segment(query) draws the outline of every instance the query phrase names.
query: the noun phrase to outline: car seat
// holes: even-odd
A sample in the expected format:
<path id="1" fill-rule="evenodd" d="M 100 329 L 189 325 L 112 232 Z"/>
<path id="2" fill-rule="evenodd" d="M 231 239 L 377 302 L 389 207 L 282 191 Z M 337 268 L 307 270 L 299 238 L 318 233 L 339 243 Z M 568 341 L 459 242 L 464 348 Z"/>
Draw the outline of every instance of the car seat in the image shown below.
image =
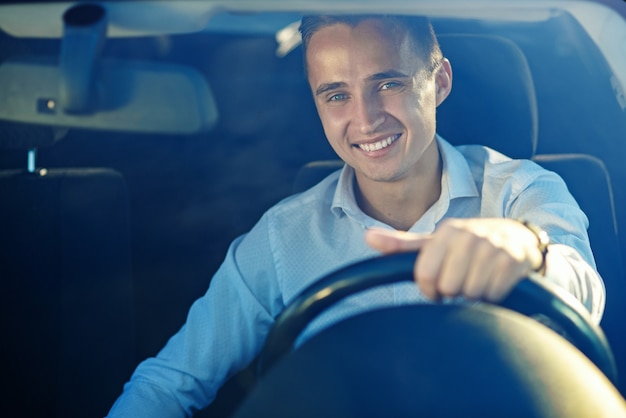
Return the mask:
<path id="1" fill-rule="evenodd" d="M 612 185 L 608 171 L 601 160 L 593 156 L 585 154 L 541 154 L 533 156 L 533 160 L 547 169 L 556 172 L 564 179 L 570 191 L 589 220 L 588 234 L 598 271 L 603 278 L 606 290 L 606 305 L 601 325 L 614 352 L 618 369 L 618 375 L 622 377 L 618 382 L 618 387 L 623 395 L 626 394 L 626 335 L 623 331 L 623 322 L 626 317 L 626 280 L 619 239 Z"/>
<path id="2" fill-rule="evenodd" d="M 40 168 L 31 157 L 29 167 L 0 170 L 0 301 L 2 344 L 2 357 L 5 363 L 4 386 L 0 403 L 0 416 L 30 416 L 69 417 L 104 416 L 132 371 L 135 361 L 133 337 L 133 294 L 130 245 L 130 227 L 128 193 L 124 179 L 117 171 L 107 168 Z M 26 151 L 33 157 L 37 148 L 52 145 L 54 139 L 50 129 L 2 122 L 0 148 L 17 148 L 22 150 L 26 166 Z"/>

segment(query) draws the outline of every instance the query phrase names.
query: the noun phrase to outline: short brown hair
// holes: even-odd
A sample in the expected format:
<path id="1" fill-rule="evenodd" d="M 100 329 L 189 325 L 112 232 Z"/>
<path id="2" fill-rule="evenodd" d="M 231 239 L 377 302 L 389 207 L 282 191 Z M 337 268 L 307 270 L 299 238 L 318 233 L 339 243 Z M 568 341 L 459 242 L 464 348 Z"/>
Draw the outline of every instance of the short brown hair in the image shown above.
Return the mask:
<path id="1" fill-rule="evenodd" d="M 443 57 L 438 41 L 431 23 L 429 19 L 423 16 L 385 15 L 311 15 L 303 17 L 299 28 L 302 39 L 303 55 L 305 62 L 305 72 L 306 70 L 306 52 L 312 35 L 321 29 L 334 24 L 341 23 L 354 27 L 365 20 L 372 19 L 380 19 L 391 23 L 396 27 L 400 29 L 405 30 L 411 39 L 417 55 L 426 65 L 429 74 L 435 71 Z"/>

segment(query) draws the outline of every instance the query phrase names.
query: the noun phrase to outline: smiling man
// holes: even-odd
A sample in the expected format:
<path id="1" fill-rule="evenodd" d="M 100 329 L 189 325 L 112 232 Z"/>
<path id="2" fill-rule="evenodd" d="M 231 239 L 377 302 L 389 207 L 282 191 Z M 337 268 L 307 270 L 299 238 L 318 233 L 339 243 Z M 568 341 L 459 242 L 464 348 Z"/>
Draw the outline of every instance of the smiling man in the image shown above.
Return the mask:
<path id="1" fill-rule="evenodd" d="M 316 17 L 304 20 L 302 27 L 308 78 L 327 138 L 335 151 L 353 171 L 355 180 L 354 197 L 363 213 L 399 231 L 414 230 L 428 235 L 411 235 L 372 230 L 367 233 L 367 240 L 374 247 L 386 252 L 421 248 L 422 254 L 415 267 L 415 278 L 422 292 L 433 299 L 443 296 L 463 296 L 474 299 L 501 300 L 519 280 L 533 272 L 545 273 L 548 267 L 568 265 L 577 268 L 549 272 L 561 277 L 560 284 L 567 289 L 579 289 L 578 296 L 586 295 L 584 303 L 596 317 L 602 310 L 602 284 L 590 265 L 581 271 L 578 256 L 568 261 L 572 249 L 554 248 L 548 254 L 539 241 L 538 229 L 513 219 L 527 219 L 560 236 L 567 231 L 554 231 L 551 217 L 559 215 L 554 210 L 543 212 L 551 203 L 573 203 L 558 179 L 528 162 L 512 161 L 481 148 L 470 149 L 462 156 L 436 135 L 436 109 L 450 93 L 453 79 L 451 64 L 442 54 L 433 31 L 426 19 L 347 17 Z M 468 202 L 458 204 L 443 187 L 463 183 L 472 177 L 476 194 L 482 191 L 480 210 Z M 579 235 L 575 241 L 585 241 L 584 220 L 573 217 Z M 592 266 L 593 262 L 587 246 L 580 249 Z M 468 171 L 451 171 L 452 164 Z M 424 221 L 438 226 L 433 232 Z M 449 176 L 456 172 L 466 178 L 457 178 Z M 546 191 L 555 192 L 547 199 Z"/>
<path id="2" fill-rule="evenodd" d="M 185 416 L 211 403 L 223 381 L 253 361 L 276 317 L 295 296 L 315 280 L 340 267 L 385 252 L 420 249 L 414 275 L 417 285 L 407 283 L 376 289 L 347 300 L 320 318 L 307 334 L 352 314 L 386 304 L 427 303 L 440 299 L 454 303 L 469 300 L 500 301 L 520 279 L 531 274 L 562 287 L 580 301 L 598 323 L 604 307 L 604 287 L 595 269 L 586 231 L 586 219 L 560 178 L 529 161 L 513 160 L 480 145 L 455 148 L 436 134 L 436 110 L 452 90 L 452 65 L 442 55 L 429 21 L 421 17 L 315 16 L 304 18 L 301 27 L 309 85 L 329 143 L 347 165 L 304 193 L 286 199 L 270 209 L 248 233 L 233 242 L 207 293 L 192 305 L 186 323 L 157 356 L 140 364 L 109 416 Z"/>

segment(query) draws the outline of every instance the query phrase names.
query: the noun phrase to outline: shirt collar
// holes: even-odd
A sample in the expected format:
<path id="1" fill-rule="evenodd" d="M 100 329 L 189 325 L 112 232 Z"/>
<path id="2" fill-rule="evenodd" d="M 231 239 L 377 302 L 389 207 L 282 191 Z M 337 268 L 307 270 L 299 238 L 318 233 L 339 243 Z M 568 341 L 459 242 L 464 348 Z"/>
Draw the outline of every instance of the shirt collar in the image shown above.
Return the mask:
<path id="1" fill-rule="evenodd" d="M 357 214 L 361 211 L 356 202 L 356 199 L 354 191 L 354 181 L 355 177 L 354 170 L 351 166 L 345 164 L 340 174 L 334 195 L 331 207 L 332 212 L 338 217 L 340 217 L 344 214 Z"/>
<path id="2" fill-rule="evenodd" d="M 479 197 L 479 192 L 468 162 L 461 152 L 444 139 L 437 135 L 438 144 L 443 163 L 442 176 L 442 197 L 444 197 L 444 190 L 447 194 L 447 196 L 450 200 L 465 197 Z"/>
<path id="3" fill-rule="evenodd" d="M 447 208 L 451 200 L 464 197 L 475 197 L 479 195 L 469 164 L 463 155 L 453 146 L 437 134 L 436 138 L 443 164 L 442 171 L 442 187 L 441 196 L 434 206 L 443 205 Z M 341 171 L 330 210 L 339 218 L 345 214 L 363 222 L 366 216 L 357 205 L 354 190 L 354 169 L 346 164 Z"/>

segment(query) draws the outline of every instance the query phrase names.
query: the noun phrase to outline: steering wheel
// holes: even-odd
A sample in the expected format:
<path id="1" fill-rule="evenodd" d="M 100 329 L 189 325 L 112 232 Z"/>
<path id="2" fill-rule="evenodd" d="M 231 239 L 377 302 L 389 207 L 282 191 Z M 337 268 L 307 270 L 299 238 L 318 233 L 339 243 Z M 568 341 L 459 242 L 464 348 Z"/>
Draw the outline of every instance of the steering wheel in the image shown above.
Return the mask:
<path id="1" fill-rule="evenodd" d="M 278 317 L 267 338 L 258 360 L 258 375 L 263 375 L 279 360 L 293 349 L 296 340 L 308 324 L 322 312 L 337 302 L 355 293 L 374 287 L 404 281 L 412 281 L 413 267 L 418 252 L 408 252 L 377 257 L 350 265 L 326 276 L 313 284 L 300 293 Z M 527 316 L 536 318 L 553 326 L 587 357 L 615 384 L 617 380 L 617 371 L 612 352 L 602 330 L 591 322 L 586 310 L 575 299 L 567 300 L 570 295 L 553 286 L 530 279 L 524 279 L 518 283 L 506 298 L 499 305 Z"/>

